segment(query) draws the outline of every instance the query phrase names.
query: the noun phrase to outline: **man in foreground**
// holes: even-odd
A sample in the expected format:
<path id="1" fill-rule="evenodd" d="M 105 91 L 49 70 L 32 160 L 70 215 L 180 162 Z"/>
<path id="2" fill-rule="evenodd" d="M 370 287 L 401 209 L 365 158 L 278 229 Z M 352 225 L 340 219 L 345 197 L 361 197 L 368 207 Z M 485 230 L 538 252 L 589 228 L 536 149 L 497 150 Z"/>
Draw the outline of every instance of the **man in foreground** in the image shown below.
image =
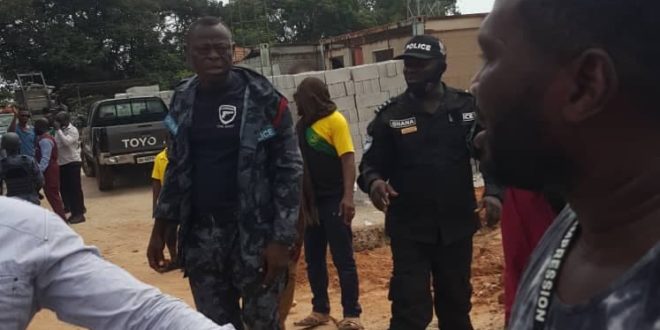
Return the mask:
<path id="1" fill-rule="evenodd" d="M 519 288 L 510 323 L 510 329 L 658 329 L 660 325 L 660 148 L 660 112 L 656 98 L 660 89 L 660 22 L 657 18 L 660 2 L 653 0 L 565 0 L 497 0 L 493 11 L 483 24 L 479 39 L 485 60 L 473 86 L 486 123 L 486 167 L 505 184 L 536 190 L 558 188 L 563 192 L 572 208 L 563 212 L 548 230 L 532 257 Z"/>
<path id="2" fill-rule="evenodd" d="M 53 214 L 44 209 L 22 201 L 0 197 L 0 241 L 4 243 L 0 253 L 0 324 L 3 329 L 26 329 L 32 318 L 38 311 L 45 308 L 54 311 L 60 320 L 79 326 L 92 329 L 170 329 L 174 330 L 187 329 L 193 330 L 204 329 L 233 330 L 232 326 L 218 326 L 177 299 L 164 295 L 160 291 L 137 280 L 125 271 L 103 259 L 95 248 L 85 246 L 81 238 Z"/>
<path id="3" fill-rule="evenodd" d="M 472 288 L 470 282 L 472 254 L 472 237 L 479 226 L 470 159 L 473 134 L 476 130 L 477 110 L 472 95 L 446 86 L 441 79 L 447 67 L 445 46 L 433 36 L 416 36 L 407 43 L 405 52 L 401 57 L 404 61 L 404 73 L 408 88 L 406 92 L 392 100 L 382 108 L 368 128 L 372 141 L 363 155 L 358 182 L 362 190 L 368 193 L 375 206 L 386 213 L 386 232 L 390 236 L 393 259 L 393 277 L 390 284 L 390 297 L 392 304 L 391 330 L 424 330 L 432 320 L 434 307 L 439 320 L 440 329 L 472 329 L 470 318 Z M 488 224 L 496 223 L 501 205 L 493 185 L 487 183 L 484 200 Z"/>
<path id="4" fill-rule="evenodd" d="M 58 160 L 60 179 L 60 191 L 65 210 L 71 211 L 71 215 L 66 221 L 72 224 L 78 224 L 86 221 L 84 214 L 86 210 L 84 203 L 84 197 L 81 184 L 81 154 L 79 137 L 79 133 L 76 127 L 71 124 L 69 113 L 62 111 L 56 114 L 53 126 L 55 133 L 54 137 L 57 144 L 58 152 Z"/>
<path id="5" fill-rule="evenodd" d="M 19 198 L 30 202 L 37 205 L 40 205 L 39 190 L 44 186 L 44 178 L 35 161 L 32 157 L 20 153 L 21 142 L 19 137 L 16 133 L 8 132 L 3 135 L 1 141 L 0 146 L 6 153 L 6 158 L 0 159 L 0 186 L 4 183 L 7 188 L 6 196 Z"/>
<path id="6" fill-rule="evenodd" d="M 151 267 L 157 270 L 164 268 L 163 250 L 167 231 L 179 225 L 179 258 L 189 279 L 197 309 L 219 324 L 230 322 L 238 329 L 243 329 L 244 322 L 250 330 L 278 329 L 277 301 L 284 285 L 292 247 L 296 238 L 302 164 L 287 100 L 276 91 L 266 78 L 250 70 L 232 66 L 232 34 L 218 18 L 208 17 L 199 20 L 190 27 L 186 40 L 186 53 L 196 76 L 180 84 L 175 90 L 166 124 L 171 133 L 168 155 L 169 163 L 155 213 L 155 222 L 148 250 L 148 258 Z"/>

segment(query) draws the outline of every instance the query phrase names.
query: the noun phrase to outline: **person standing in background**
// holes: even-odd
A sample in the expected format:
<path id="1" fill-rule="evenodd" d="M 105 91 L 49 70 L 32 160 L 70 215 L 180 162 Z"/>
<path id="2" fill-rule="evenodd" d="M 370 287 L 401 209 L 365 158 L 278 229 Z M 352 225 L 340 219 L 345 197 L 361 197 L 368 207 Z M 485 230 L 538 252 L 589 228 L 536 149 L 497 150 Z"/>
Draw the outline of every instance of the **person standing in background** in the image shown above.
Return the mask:
<path id="1" fill-rule="evenodd" d="M 0 188 L 4 182 L 7 188 L 7 197 L 16 197 L 40 206 L 39 190 L 43 187 L 44 181 L 43 175 L 39 170 L 38 166 L 33 158 L 29 156 L 20 154 L 20 138 L 16 133 L 8 132 L 3 135 L 1 141 L 1 147 L 7 154 L 5 158 L 0 159 Z"/>
<path id="2" fill-rule="evenodd" d="M 478 123 L 478 111 L 473 95 L 448 87 L 441 81 L 448 64 L 446 47 L 435 36 L 423 35 L 412 38 L 399 58 L 404 60 L 404 74 L 408 87 L 406 92 L 383 105 L 367 130 L 369 138 L 360 166 L 359 187 L 369 195 L 375 207 L 386 213 L 386 233 L 390 236 L 393 261 L 393 272 L 389 296 L 392 302 L 391 330 L 425 330 L 432 320 L 434 306 L 441 330 L 473 330 L 470 318 L 472 288 L 470 284 L 473 241 L 473 237 L 479 225 L 473 182 L 473 175 L 470 159 L 476 156 L 473 146 L 474 134 L 481 129 Z M 501 208 L 500 190 L 485 178 L 486 186 L 483 202 L 487 224 L 492 225 L 498 221 Z"/>
<path id="3" fill-rule="evenodd" d="M 155 159 L 151 177 L 152 181 L 153 211 L 155 212 L 158 199 L 163 184 L 168 163 L 167 152 L 167 148 L 166 148 L 158 154 Z M 173 227 L 168 230 L 165 238 L 168 251 L 170 255 L 170 260 L 166 262 L 166 266 L 162 268 L 157 269 L 158 272 L 166 272 L 180 268 L 177 251 L 177 227 Z"/>
<path id="4" fill-rule="evenodd" d="M 71 124 L 69 113 L 63 111 L 56 114 L 53 126 L 55 133 L 54 137 L 57 144 L 58 154 L 57 162 L 60 168 L 60 191 L 64 206 L 64 209 L 70 211 L 71 215 L 66 221 L 72 224 L 78 224 L 86 221 L 85 214 L 86 209 L 84 203 L 84 197 L 81 185 L 81 154 L 79 137 L 79 133 L 76 127 Z"/>
<path id="5" fill-rule="evenodd" d="M 18 110 L 15 106 L 13 109 L 14 117 L 8 129 L 9 132 L 15 132 L 19 137 L 21 141 L 21 154 L 26 155 L 31 157 L 35 157 L 35 142 L 36 138 L 34 128 L 29 123 L 31 116 L 30 112 L 21 106 L 18 106 Z"/>
<path id="6" fill-rule="evenodd" d="M 324 82 L 316 78 L 306 78 L 298 87 L 295 98 L 301 118 L 297 125 L 298 138 L 304 161 L 303 194 L 303 213 L 306 217 L 304 246 L 309 281 L 313 294 L 313 314 L 294 324 L 298 326 L 311 327 L 327 323 L 330 319 L 330 303 L 328 295 L 328 277 L 326 260 L 327 248 L 329 244 L 340 281 L 344 319 L 338 323 L 339 330 L 356 330 L 363 329 L 360 319 L 362 310 L 359 301 L 359 284 L 353 249 L 351 224 L 355 214 L 355 209 L 353 192 L 356 175 L 354 149 L 347 120 L 337 109 Z"/>
<path id="7" fill-rule="evenodd" d="M 504 257 L 504 275 L 505 319 L 508 324 L 518 285 L 531 255 L 544 234 L 564 206 L 559 196 L 553 197 L 543 193 L 514 188 L 506 189 L 502 211 L 501 228 Z"/>
<path id="8" fill-rule="evenodd" d="M 44 177 L 44 192 L 51 207 L 56 214 L 66 221 L 66 216 L 62 200 L 60 194 L 60 175 L 58 161 L 58 151 L 55 139 L 48 133 L 49 127 L 48 119 L 41 118 L 34 122 L 34 131 L 37 139 L 37 143 L 35 153 L 35 159 L 37 162 L 40 170 Z"/>

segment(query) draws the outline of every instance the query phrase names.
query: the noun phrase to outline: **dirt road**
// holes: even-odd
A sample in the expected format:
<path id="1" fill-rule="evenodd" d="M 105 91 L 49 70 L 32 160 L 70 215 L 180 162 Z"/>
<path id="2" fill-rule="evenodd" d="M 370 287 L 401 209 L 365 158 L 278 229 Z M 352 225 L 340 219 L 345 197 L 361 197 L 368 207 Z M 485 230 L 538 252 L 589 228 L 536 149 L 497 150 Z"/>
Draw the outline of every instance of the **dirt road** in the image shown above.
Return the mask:
<path id="1" fill-rule="evenodd" d="M 146 262 L 145 251 L 152 224 L 151 216 L 151 192 L 146 171 L 132 171 L 124 174 L 115 190 L 108 193 L 99 192 L 93 179 L 84 178 L 83 182 L 88 213 L 86 223 L 74 226 L 75 230 L 83 236 L 86 243 L 98 247 L 105 258 L 124 268 L 139 279 L 156 287 L 191 304 L 192 299 L 187 282 L 178 271 L 162 275 L 151 270 Z M 475 239 L 473 268 L 474 306 L 472 315 L 475 329 L 498 330 L 503 328 L 502 287 L 501 283 L 502 261 L 500 238 L 498 230 L 485 233 L 479 233 Z M 391 256 L 388 248 L 380 248 L 372 251 L 360 252 L 357 257 L 360 280 L 361 301 L 364 311 L 363 320 L 367 330 L 382 330 L 387 328 L 390 310 L 390 305 L 387 299 L 387 291 L 391 269 Z M 299 303 L 289 318 L 288 329 L 293 329 L 292 322 L 307 315 L 311 310 L 309 304 L 311 296 L 305 273 L 304 263 L 301 263 L 297 284 L 296 299 Z M 50 330 L 81 329 L 58 321 L 54 313 L 42 310 L 36 317 L 28 329 L 35 330 Z M 334 318 L 341 317 L 338 278 L 332 269 L 330 294 L 331 294 Z M 373 212 L 369 209 L 359 209 L 358 212 Z M 438 329 L 433 324 L 431 329 Z"/>

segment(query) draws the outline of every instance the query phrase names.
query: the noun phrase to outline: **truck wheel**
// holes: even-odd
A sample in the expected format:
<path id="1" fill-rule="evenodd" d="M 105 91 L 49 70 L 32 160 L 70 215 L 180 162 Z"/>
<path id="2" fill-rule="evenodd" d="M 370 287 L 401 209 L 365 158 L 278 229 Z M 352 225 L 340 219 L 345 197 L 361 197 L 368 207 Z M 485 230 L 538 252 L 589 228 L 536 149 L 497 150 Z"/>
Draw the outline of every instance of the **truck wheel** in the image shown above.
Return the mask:
<path id="1" fill-rule="evenodd" d="M 99 165 L 97 161 L 95 168 L 96 175 L 99 191 L 108 191 L 113 189 L 114 182 L 113 177 L 113 170 L 111 166 Z"/>
<path id="2" fill-rule="evenodd" d="M 81 157 L 82 161 L 82 168 L 84 173 L 86 177 L 95 177 L 95 170 L 94 163 L 91 161 L 89 159 L 84 153 Z"/>

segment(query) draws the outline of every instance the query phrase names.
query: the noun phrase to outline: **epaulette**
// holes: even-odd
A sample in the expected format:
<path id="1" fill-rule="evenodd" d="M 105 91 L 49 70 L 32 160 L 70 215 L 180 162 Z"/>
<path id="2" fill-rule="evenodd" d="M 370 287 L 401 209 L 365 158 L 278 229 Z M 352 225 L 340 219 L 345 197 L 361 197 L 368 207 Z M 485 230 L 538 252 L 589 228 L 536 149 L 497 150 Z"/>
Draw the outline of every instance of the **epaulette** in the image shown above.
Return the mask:
<path id="1" fill-rule="evenodd" d="M 390 98 L 382 104 L 374 111 L 377 116 L 382 112 L 387 109 L 390 105 L 396 104 L 397 100 L 398 102 L 398 97 L 394 97 Z"/>

